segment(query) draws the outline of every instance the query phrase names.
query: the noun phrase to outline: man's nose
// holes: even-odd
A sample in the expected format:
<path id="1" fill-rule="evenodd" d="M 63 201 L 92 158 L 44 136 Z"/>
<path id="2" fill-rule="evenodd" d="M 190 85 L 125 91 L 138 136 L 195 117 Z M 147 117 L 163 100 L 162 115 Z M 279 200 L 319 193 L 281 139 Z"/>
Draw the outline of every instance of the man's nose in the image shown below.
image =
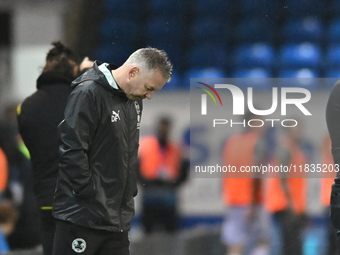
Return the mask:
<path id="1" fill-rule="evenodd" d="M 154 92 L 153 91 L 151 92 L 146 93 L 146 95 L 145 95 L 148 100 L 149 98 L 149 101 L 152 97 Z"/>

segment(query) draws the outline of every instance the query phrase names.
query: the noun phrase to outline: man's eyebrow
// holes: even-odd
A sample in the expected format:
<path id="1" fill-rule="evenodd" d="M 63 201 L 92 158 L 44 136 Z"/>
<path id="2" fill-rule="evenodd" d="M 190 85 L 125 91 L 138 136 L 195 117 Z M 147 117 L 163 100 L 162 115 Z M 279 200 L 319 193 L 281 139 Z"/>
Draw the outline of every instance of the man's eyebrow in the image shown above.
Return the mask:
<path id="1" fill-rule="evenodd" d="M 155 90 L 155 88 L 149 84 L 146 84 L 146 87 L 151 90 Z"/>

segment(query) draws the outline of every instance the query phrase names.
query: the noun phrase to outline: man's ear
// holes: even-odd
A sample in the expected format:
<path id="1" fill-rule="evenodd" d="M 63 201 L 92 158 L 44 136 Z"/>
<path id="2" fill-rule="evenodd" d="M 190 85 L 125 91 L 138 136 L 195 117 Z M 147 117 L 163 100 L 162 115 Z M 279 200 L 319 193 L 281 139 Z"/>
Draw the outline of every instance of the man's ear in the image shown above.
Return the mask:
<path id="1" fill-rule="evenodd" d="M 140 71 L 138 67 L 132 67 L 129 71 L 129 76 L 130 80 L 132 78 L 134 78 L 138 76 Z"/>

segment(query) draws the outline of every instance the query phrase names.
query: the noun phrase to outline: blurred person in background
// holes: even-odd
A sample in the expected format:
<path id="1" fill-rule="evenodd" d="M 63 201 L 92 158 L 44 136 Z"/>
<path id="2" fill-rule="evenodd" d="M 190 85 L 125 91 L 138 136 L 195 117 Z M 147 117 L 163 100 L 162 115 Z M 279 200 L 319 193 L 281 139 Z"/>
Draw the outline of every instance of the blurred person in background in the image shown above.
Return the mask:
<path id="1" fill-rule="evenodd" d="M 59 158 L 58 145 L 59 138 L 57 130 L 58 124 L 63 120 L 67 99 L 72 90 L 71 83 L 77 76 L 79 69 L 76 57 L 69 48 L 65 46 L 60 42 L 53 42 L 53 48 L 47 53 L 46 62 L 41 74 L 37 80 L 37 91 L 25 99 L 22 104 L 18 106 L 18 116 L 17 116 L 20 133 L 25 144 L 29 150 L 34 179 L 34 190 L 38 203 L 41 225 L 41 238 L 45 255 L 52 255 L 52 250 L 55 228 L 55 221 L 52 215 L 52 206 L 55 187 L 59 170 L 58 162 Z M 92 66 L 92 62 L 85 59 L 81 65 L 81 69 Z"/>
<path id="2" fill-rule="evenodd" d="M 0 200 L 0 253 L 6 253 L 10 251 L 11 250 L 6 239 L 8 235 L 10 235 L 13 231 L 19 215 L 17 210 L 15 207 L 11 202 L 3 200 Z"/>
<path id="3" fill-rule="evenodd" d="M 4 193 L 6 189 L 7 185 L 8 177 L 8 163 L 6 155 L 2 149 L 0 147 L 0 202 L 4 197 Z"/>
<path id="4" fill-rule="evenodd" d="M 5 153 L 8 161 L 8 177 L 7 186 L 3 197 L 11 201 L 19 212 L 19 217 L 14 229 L 7 238 L 7 240 L 11 250 L 33 248 L 40 244 L 40 224 L 35 196 L 33 192 L 33 178 L 29 158 L 26 147 L 23 145 L 21 137 L 18 130 L 17 121 L 17 104 L 10 103 L 5 108 L 4 114 L 0 121 L 0 146 Z"/>
<path id="5" fill-rule="evenodd" d="M 6 156 L 2 149 L 0 147 L 0 253 L 4 253 L 9 251 L 10 250 L 6 237 L 8 235 L 12 232 L 14 228 L 14 224 L 17 219 L 17 215 L 15 221 L 8 218 L 8 210 L 7 210 L 9 202 L 5 202 L 4 197 L 4 193 L 6 189 L 7 185 L 8 177 L 8 164 Z M 14 215 L 14 213 L 10 211 L 11 212 L 9 213 Z M 14 210 L 16 211 L 15 207 Z"/>
<path id="6" fill-rule="evenodd" d="M 308 222 L 306 214 L 307 192 L 307 182 L 304 172 L 300 173 L 300 171 L 290 172 L 281 171 L 279 172 L 271 173 L 270 178 L 266 179 L 265 202 L 266 209 L 271 212 L 274 230 L 277 236 L 277 243 L 271 245 L 271 254 L 296 255 L 302 255 L 303 249 L 303 231 Z M 306 154 L 303 150 L 303 142 L 301 134 L 302 130 L 300 121 L 297 126 L 284 128 L 287 133 L 277 148 L 277 155 L 275 161 L 270 163 L 280 166 L 304 166 L 308 162 Z"/>
<path id="7" fill-rule="evenodd" d="M 222 226 L 222 240 L 226 246 L 228 255 L 239 255 L 243 254 L 260 255 L 268 255 L 268 237 L 269 224 L 267 216 L 263 206 L 262 196 L 263 188 L 263 181 L 257 173 L 251 173 L 241 176 L 232 176 L 228 173 L 223 178 L 223 199 L 228 209 L 226 215 L 225 220 Z M 223 166 L 235 166 L 237 170 L 243 167 L 264 165 L 266 161 L 267 147 L 265 140 L 265 135 L 266 129 L 264 126 L 260 127 L 251 127 L 247 126 L 244 133 L 231 136 L 227 141 L 225 145 L 222 157 Z M 246 124 L 251 119 L 261 119 L 261 117 L 256 116 L 249 112 L 245 116 Z"/>
<path id="8" fill-rule="evenodd" d="M 332 185 L 334 181 L 335 175 L 337 174 L 333 171 L 322 172 L 321 181 L 321 189 L 320 196 L 321 204 L 324 209 L 324 217 L 326 233 L 325 240 L 326 245 L 325 246 L 325 254 L 330 255 L 335 255 L 339 254 L 339 247 L 337 246 L 336 235 L 336 231 L 332 225 L 329 217 L 330 209 L 330 197 Z M 326 165 L 328 170 L 332 164 L 334 168 L 334 164 L 333 157 L 331 151 L 331 139 L 328 133 L 324 138 L 322 143 L 321 150 L 321 161 L 322 167 L 324 170 Z"/>
<path id="9" fill-rule="evenodd" d="M 139 180 L 142 186 L 143 195 L 142 200 L 142 209 L 141 218 L 142 224 L 146 233 L 150 233 L 157 230 L 164 230 L 170 233 L 178 229 L 178 217 L 177 208 L 178 200 L 176 192 L 178 188 L 187 178 L 189 165 L 188 161 L 183 158 L 182 152 L 180 146 L 174 143 L 170 137 L 171 121 L 169 117 L 161 117 L 158 122 L 155 135 L 148 136 L 141 139 L 139 151 Z"/>
<path id="10" fill-rule="evenodd" d="M 167 81 L 171 80 L 172 70 L 172 65 L 164 51 L 149 47 L 140 49 L 131 54 L 122 66 L 118 67 L 111 64 L 95 61 L 92 67 L 72 83 L 73 90 L 70 95 L 64 114 L 65 118 L 58 127 L 61 141 L 59 148 L 60 156 L 58 178 L 53 205 L 53 216 L 58 219 L 57 223 L 53 248 L 53 255 L 82 253 L 88 255 L 110 254 L 125 255 L 129 254 L 129 240 L 128 235 L 135 212 L 134 205 L 134 198 L 137 194 L 137 178 L 139 133 L 142 110 L 142 99 L 151 99 L 155 91 L 161 89 Z"/>

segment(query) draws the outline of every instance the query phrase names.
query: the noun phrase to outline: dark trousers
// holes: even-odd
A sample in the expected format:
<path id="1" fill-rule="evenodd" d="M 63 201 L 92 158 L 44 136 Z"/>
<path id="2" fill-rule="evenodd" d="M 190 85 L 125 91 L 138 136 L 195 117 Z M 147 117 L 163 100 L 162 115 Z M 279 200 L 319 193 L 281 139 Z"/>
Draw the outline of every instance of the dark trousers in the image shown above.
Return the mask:
<path id="1" fill-rule="evenodd" d="M 151 232 L 159 229 L 163 229 L 168 232 L 172 232 L 176 230 L 177 228 L 177 217 L 176 208 L 175 206 L 171 206 L 149 205 L 145 205 L 144 203 L 142 211 L 142 224 L 146 233 L 151 233 Z"/>
<path id="2" fill-rule="evenodd" d="M 56 230 L 53 248 L 53 255 L 72 255 L 76 254 L 89 255 L 129 255 L 129 245 L 128 232 L 112 232 L 108 231 L 91 229 L 82 227 L 75 224 L 64 221 L 58 220 L 56 226 Z"/>
<path id="3" fill-rule="evenodd" d="M 52 215 L 52 210 L 40 210 L 41 230 L 41 239 L 43 247 L 43 254 L 46 255 L 52 255 L 52 251 L 53 243 L 56 227 L 56 221 Z"/>
<path id="4" fill-rule="evenodd" d="M 340 231 L 334 231 L 333 225 L 332 227 L 332 231 L 330 231 L 329 236 L 330 240 L 328 248 L 328 252 L 327 255 L 333 255 L 340 254 Z"/>

